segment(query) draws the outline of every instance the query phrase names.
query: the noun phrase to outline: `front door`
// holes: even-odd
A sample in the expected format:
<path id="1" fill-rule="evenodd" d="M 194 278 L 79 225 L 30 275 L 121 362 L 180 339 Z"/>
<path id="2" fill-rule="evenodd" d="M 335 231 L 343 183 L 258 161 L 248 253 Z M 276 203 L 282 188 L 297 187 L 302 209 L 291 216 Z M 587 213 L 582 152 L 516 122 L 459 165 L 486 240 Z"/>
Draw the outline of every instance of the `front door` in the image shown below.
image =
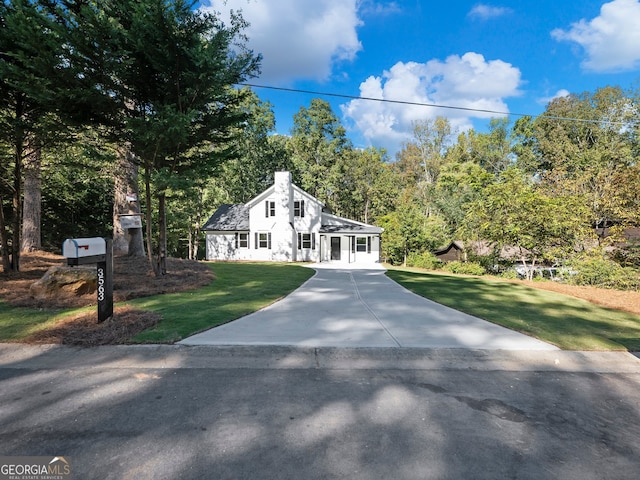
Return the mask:
<path id="1" fill-rule="evenodd" d="M 339 261 L 341 258 L 341 238 L 339 237 L 331 237 L 331 260 L 335 260 Z"/>

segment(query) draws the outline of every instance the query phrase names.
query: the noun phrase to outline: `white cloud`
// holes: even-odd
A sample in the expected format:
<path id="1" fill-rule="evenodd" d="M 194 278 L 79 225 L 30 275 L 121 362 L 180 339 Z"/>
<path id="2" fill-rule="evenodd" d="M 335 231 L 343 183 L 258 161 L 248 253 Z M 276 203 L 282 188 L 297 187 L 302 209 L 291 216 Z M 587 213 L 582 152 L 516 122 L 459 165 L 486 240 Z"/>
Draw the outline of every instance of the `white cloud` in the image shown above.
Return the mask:
<path id="1" fill-rule="evenodd" d="M 578 43 L 586 50 L 587 57 L 582 64 L 585 69 L 597 72 L 610 72 L 632 70 L 640 67 L 640 0 L 615 0 L 601 6 L 600 15 L 589 21 L 584 19 L 572 24 L 569 30 L 556 29 L 551 32 L 552 37 L 560 41 L 564 40 Z"/>
<path id="2" fill-rule="evenodd" d="M 543 105 L 545 105 L 558 98 L 570 96 L 570 92 L 566 89 L 559 89 L 554 95 L 540 98 L 536 102 Z"/>
<path id="3" fill-rule="evenodd" d="M 376 16 L 386 16 L 401 13 L 402 9 L 395 0 L 393 1 L 385 3 L 374 0 L 360 0 L 358 4 L 360 12 L 365 16 L 369 15 Z"/>
<path id="4" fill-rule="evenodd" d="M 336 62 L 353 60 L 362 47 L 357 35 L 356 28 L 362 24 L 357 13 L 357 0 L 228 0 L 222 5 L 212 6 L 214 0 L 210 0 L 203 6 L 203 10 L 226 10 L 241 11 L 243 18 L 251 24 L 245 32 L 249 38 L 248 48 L 263 55 L 261 80 L 271 84 L 286 83 L 299 79 L 311 79 L 321 81 L 328 79 Z"/>
<path id="5" fill-rule="evenodd" d="M 501 60 L 488 61 L 480 54 L 469 52 L 461 56 L 453 55 L 442 61 L 435 59 L 425 63 L 399 62 L 379 77 L 371 76 L 360 85 L 360 96 L 370 98 L 426 104 L 434 104 L 500 112 L 509 112 L 504 98 L 520 95 L 518 88 L 521 82 L 521 73 L 519 69 Z M 411 138 L 412 122 L 434 118 L 439 115 L 448 117 L 454 127 L 467 130 L 471 125 L 471 118 L 490 118 L 498 115 L 494 113 L 474 112 L 458 109 L 446 109 L 394 103 L 363 100 L 353 100 L 342 106 L 343 115 L 372 145 L 385 147 L 390 152 L 396 151 L 401 144 Z"/>
<path id="6" fill-rule="evenodd" d="M 502 16 L 511 13 L 512 9 L 505 7 L 498 7 L 489 5 L 481 4 L 477 4 L 472 8 L 468 14 L 469 17 L 474 19 L 485 20 Z"/>

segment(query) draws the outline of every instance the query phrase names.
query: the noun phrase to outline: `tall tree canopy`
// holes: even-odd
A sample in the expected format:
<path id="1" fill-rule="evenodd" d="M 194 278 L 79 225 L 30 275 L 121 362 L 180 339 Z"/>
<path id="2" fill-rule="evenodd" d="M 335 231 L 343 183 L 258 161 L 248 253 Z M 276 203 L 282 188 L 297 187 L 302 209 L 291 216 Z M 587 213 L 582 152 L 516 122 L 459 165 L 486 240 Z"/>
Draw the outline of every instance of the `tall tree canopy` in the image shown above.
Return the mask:
<path id="1" fill-rule="evenodd" d="M 147 188 L 146 201 L 147 219 L 151 220 L 155 201 L 159 205 L 156 273 L 165 273 L 164 260 L 166 256 L 165 201 L 167 190 L 188 187 L 212 175 L 217 164 L 233 155 L 231 139 L 247 116 L 240 107 L 243 96 L 234 91 L 233 86 L 258 72 L 260 58 L 243 47 L 243 19 L 236 14 L 227 25 L 215 16 L 194 9 L 196 2 L 181 0 L 105 0 L 100 2 L 72 0 L 18 0 L 0 4 L 0 92 L 2 100 L 0 123 L 1 141 L 13 149 L 13 182 L 4 186 L 14 197 L 13 236 L 19 231 L 22 174 L 21 167 L 27 146 L 48 139 L 53 131 L 64 134 L 62 126 L 72 121 L 85 125 L 100 125 L 104 138 L 131 149 L 143 169 Z M 40 127 L 49 117 L 58 123 L 58 128 L 44 130 Z M 152 244 L 151 223 L 147 222 L 147 241 Z M 3 162 L 3 174 L 11 167 Z"/>

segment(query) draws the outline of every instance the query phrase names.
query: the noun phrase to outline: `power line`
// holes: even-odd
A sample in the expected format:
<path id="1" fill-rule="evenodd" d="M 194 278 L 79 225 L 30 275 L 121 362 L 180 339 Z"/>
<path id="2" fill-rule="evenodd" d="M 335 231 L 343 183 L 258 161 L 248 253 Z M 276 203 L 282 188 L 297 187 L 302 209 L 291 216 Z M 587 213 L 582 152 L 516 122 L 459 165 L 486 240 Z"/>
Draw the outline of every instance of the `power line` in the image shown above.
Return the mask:
<path id="1" fill-rule="evenodd" d="M 314 91 L 310 90 L 245 83 L 236 84 L 242 86 L 280 91 L 294 93 L 300 93 L 328 97 L 340 98 L 354 100 L 361 100 L 404 105 L 456 110 L 478 113 L 486 113 L 504 116 L 531 117 L 535 117 L 536 115 L 522 113 L 506 112 L 494 110 L 438 104 L 398 100 L 377 98 L 335 93 Z M 593 123 L 598 124 L 602 123 L 611 125 L 628 126 L 628 122 L 575 118 L 571 117 L 549 116 L 544 117 L 552 120 L 566 121 L 570 121 L 582 123 Z"/>

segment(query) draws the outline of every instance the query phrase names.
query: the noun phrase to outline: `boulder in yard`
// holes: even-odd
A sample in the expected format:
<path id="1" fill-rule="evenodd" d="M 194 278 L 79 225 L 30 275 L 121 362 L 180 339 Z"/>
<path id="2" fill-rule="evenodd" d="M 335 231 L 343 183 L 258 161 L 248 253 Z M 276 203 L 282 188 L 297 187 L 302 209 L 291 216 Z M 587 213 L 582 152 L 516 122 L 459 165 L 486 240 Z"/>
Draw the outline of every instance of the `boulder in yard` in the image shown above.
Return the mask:
<path id="1" fill-rule="evenodd" d="M 42 278 L 34 283 L 30 287 L 30 297 L 37 299 L 48 299 L 55 298 L 62 295 L 67 296 L 81 296 L 95 292 L 97 288 L 97 274 L 95 269 L 66 267 L 67 266 L 52 266 L 45 274 Z"/>

